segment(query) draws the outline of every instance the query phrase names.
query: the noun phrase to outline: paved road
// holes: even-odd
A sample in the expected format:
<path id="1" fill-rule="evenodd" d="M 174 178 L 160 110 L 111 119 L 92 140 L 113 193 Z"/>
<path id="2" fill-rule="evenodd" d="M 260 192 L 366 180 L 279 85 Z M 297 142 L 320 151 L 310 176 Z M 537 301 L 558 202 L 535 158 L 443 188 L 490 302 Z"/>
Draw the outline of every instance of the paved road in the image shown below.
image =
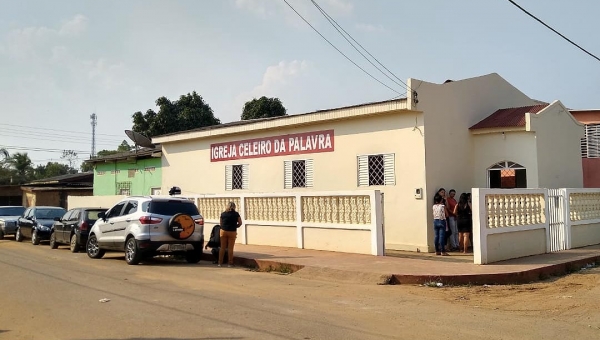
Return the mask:
<path id="1" fill-rule="evenodd" d="M 301 279 L 291 275 L 252 272 L 241 268 L 219 268 L 207 263 L 192 265 L 180 261 L 158 259 L 138 266 L 127 266 L 120 254 L 108 254 L 103 260 L 91 260 L 84 254 L 71 254 L 65 246 L 53 251 L 45 244 L 39 246 L 6 240 L 0 242 L 0 339 L 165 339 L 416 339 L 450 338 L 507 339 L 567 339 L 581 329 L 581 325 L 543 318 L 526 318 L 506 312 L 480 309 L 427 298 L 427 288 L 422 288 L 422 294 L 414 294 L 415 287 L 349 285 L 320 281 Z M 111 299 L 105 303 L 98 302 L 104 298 Z"/>

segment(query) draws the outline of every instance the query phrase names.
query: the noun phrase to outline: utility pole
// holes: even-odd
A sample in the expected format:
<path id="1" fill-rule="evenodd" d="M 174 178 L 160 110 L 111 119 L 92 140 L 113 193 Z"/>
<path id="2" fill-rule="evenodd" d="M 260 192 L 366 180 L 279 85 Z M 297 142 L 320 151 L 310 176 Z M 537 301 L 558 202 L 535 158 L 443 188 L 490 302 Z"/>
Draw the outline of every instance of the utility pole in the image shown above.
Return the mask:
<path id="1" fill-rule="evenodd" d="M 96 130 L 97 120 L 97 116 L 94 112 L 91 116 L 90 114 L 92 130 L 92 136 L 91 157 L 92 158 L 96 156 Z"/>

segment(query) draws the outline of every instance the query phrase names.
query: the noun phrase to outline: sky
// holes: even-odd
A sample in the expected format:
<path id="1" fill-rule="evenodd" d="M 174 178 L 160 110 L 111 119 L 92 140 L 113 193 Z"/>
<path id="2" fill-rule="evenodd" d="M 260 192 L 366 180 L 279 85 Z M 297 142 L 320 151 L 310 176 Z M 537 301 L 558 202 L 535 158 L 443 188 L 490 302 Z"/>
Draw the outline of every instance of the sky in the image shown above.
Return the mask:
<path id="1" fill-rule="evenodd" d="M 126 137 L 123 130 L 132 128 L 132 113 L 155 108 L 155 100 L 163 95 L 174 101 L 181 95 L 195 91 L 202 96 L 223 123 L 239 120 L 244 102 L 263 96 L 280 98 L 290 115 L 393 98 L 407 91 L 382 75 L 357 53 L 325 19 L 309 0 L 287 0 L 291 5 L 348 57 L 392 89 L 374 80 L 343 57 L 316 33 L 281 0 L 110 0 L 100 1 L 78 0 L 28 1 L 0 0 L 0 145 L 12 153 L 26 151 L 36 165 L 54 161 L 64 163 L 61 150 L 76 150 L 80 161 L 89 158 L 91 150 L 91 113 L 98 114 L 96 150 L 115 149 Z M 558 99 L 572 109 L 600 109 L 600 63 L 526 15 L 506 0 L 438 0 L 416 1 L 394 0 L 316 0 L 319 5 L 400 80 L 415 78 L 435 83 L 497 73 L 530 97 L 548 102 Z M 600 56 L 599 22 L 600 0 L 518 0 L 518 4 L 593 54 Z"/>

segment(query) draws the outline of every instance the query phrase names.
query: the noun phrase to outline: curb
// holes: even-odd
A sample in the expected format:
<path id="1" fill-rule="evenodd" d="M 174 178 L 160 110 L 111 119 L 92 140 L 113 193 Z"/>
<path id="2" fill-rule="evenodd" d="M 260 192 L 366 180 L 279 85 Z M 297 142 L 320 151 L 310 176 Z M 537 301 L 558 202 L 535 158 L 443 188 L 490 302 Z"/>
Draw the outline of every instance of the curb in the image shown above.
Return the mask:
<path id="1" fill-rule="evenodd" d="M 437 282 L 447 285 L 484 285 L 513 284 L 526 284 L 545 280 L 554 276 L 562 276 L 579 270 L 590 263 L 600 264 L 600 255 L 585 258 L 523 271 L 505 273 L 487 274 L 452 275 L 424 275 L 388 274 L 352 271 L 323 267 L 298 265 L 281 261 L 265 260 L 236 256 L 234 260 L 235 265 L 266 272 L 279 272 L 288 274 L 296 273 L 296 277 L 350 283 L 386 285 L 409 284 L 422 284 L 432 282 Z M 212 261 L 212 255 L 204 253 L 201 260 Z"/>

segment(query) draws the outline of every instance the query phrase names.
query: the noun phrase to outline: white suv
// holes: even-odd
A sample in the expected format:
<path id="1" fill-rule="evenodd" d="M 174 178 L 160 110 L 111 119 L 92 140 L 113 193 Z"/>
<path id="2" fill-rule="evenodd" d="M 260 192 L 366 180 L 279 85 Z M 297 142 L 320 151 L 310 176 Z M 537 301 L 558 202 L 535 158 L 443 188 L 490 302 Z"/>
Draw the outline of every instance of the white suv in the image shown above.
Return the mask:
<path id="1" fill-rule="evenodd" d="M 183 198 L 146 196 L 144 197 L 129 197 L 119 202 L 105 213 L 100 213 L 99 218 L 90 231 L 86 246 L 86 250 L 89 257 L 95 259 L 101 258 L 107 250 L 125 251 L 125 259 L 128 264 L 133 265 L 138 264 L 144 257 L 150 257 L 160 254 L 184 254 L 188 263 L 197 263 L 201 258 L 204 240 L 203 233 L 204 221 L 197 208 L 193 202 Z"/>

